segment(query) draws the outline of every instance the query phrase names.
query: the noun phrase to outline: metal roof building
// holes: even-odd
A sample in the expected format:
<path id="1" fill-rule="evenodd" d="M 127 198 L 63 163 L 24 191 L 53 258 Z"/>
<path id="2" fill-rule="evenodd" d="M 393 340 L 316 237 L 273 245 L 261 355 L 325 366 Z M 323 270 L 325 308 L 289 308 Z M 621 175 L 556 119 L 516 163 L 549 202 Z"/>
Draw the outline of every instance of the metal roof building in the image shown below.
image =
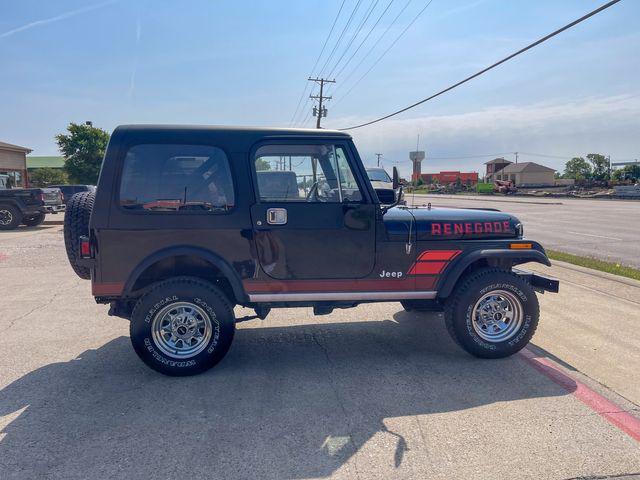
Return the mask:
<path id="1" fill-rule="evenodd" d="M 20 187 L 28 187 L 28 179 L 26 161 L 26 155 L 32 151 L 31 149 L 24 147 L 3 142 L 0 142 L 0 174 L 8 174 L 12 181 L 13 186 Z"/>

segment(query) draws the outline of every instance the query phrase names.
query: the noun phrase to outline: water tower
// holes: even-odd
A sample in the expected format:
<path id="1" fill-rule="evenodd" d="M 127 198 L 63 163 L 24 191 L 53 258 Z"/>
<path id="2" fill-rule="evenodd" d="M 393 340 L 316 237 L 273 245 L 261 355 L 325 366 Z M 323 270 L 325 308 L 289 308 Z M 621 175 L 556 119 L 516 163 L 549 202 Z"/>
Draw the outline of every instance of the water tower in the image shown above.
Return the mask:
<path id="1" fill-rule="evenodd" d="M 412 151 L 408 153 L 410 158 L 413 164 L 413 170 L 411 180 L 416 182 L 420 178 L 421 172 L 421 163 L 425 158 L 425 151 Z"/>

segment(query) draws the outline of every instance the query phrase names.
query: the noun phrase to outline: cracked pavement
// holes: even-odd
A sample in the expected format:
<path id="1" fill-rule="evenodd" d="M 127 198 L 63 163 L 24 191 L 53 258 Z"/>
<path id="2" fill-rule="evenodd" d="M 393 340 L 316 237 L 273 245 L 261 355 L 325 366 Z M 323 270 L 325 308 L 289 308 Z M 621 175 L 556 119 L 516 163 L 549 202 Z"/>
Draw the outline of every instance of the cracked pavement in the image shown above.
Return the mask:
<path id="1" fill-rule="evenodd" d="M 67 264 L 60 225 L 46 225 L 0 234 L 0 328 L 3 332 L 0 353 L 0 479 L 171 478 L 381 478 L 490 478 L 637 478 L 640 467 L 640 443 L 604 418 L 578 399 L 572 388 L 566 389 L 535 369 L 523 356 L 486 362 L 468 356 L 451 341 L 438 314 L 405 313 L 397 303 L 369 304 L 316 317 L 307 309 L 274 310 L 265 321 L 256 320 L 240 323 L 231 351 L 220 365 L 203 375 L 186 378 L 166 378 L 146 368 L 130 348 L 127 321 L 107 316 L 107 306 L 94 304 L 89 283 L 78 279 Z M 529 350 L 584 386 L 636 418 L 640 413 L 639 284 L 558 264 L 551 268 L 531 266 L 561 279 L 561 294 L 540 296 L 542 320 Z M 238 317 L 251 312 L 238 308 Z"/>

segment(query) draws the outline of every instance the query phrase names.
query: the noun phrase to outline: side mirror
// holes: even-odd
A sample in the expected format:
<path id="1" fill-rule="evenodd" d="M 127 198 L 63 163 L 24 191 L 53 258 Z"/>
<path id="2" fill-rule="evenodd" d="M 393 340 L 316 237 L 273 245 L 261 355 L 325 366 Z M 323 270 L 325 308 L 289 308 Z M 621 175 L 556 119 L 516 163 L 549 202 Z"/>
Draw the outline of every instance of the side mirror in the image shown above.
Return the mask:
<path id="1" fill-rule="evenodd" d="M 396 190 L 399 186 L 399 176 L 398 172 L 397 167 L 394 166 L 393 169 L 392 179 L 393 185 L 393 189 Z"/>

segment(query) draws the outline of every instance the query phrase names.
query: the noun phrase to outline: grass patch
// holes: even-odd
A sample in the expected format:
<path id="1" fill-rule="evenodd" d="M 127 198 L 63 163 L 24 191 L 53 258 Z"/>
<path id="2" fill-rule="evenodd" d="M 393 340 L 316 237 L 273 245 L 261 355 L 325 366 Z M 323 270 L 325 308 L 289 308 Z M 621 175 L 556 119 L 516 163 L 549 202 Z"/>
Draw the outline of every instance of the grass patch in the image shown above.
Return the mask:
<path id="1" fill-rule="evenodd" d="M 581 256 L 553 250 L 546 250 L 547 254 L 550 259 L 560 261 L 588 268 L 629 278 L 636 280 L 640 280 L 640 269 L 622 265 L 618 263 L 605 261 L 589 257 Z"/>

